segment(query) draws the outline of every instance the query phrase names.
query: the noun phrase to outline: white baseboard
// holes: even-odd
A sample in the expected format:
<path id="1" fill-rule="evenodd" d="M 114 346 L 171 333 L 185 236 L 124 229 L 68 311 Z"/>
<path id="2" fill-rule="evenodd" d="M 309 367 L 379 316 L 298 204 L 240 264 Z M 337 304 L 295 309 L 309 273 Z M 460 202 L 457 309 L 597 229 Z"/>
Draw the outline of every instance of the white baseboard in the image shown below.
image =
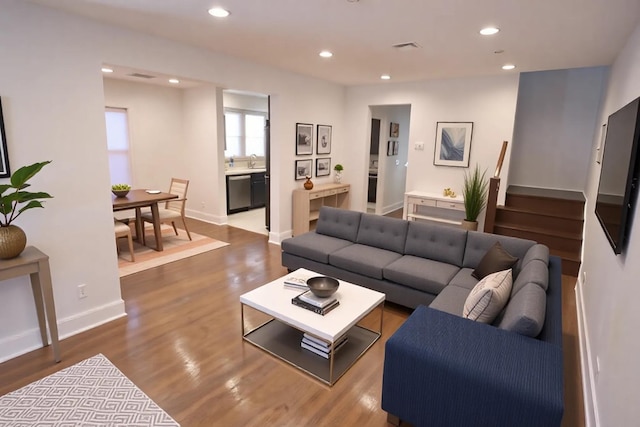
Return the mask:
<path id="1" fill-rule="evenodd" d="M 88 310 L 66 318 L 58 320 L 59 339 L 61 340 L 109 322 L 118 318 L 126 316 L 123 299 L 108 304 Z M 37 349 L 42 348 L 42 342 L 40 336 L 40 332 L 38 328 L 32 328 L 21 333 L 4 339 L 0 341 L 0 363 Z M 61 356 L 64 357 L 64 351 Z"/>
<path id="2" fill-rule="evenodd" d="M 599 420 L 597 399 L 597 395 L 595 387 L 595 365 L 588 341 L 588 327 L 584 307 L 584 301 L 582 291 L 583 284 L 581 279 L 578 279 L 575 289 L 576 306 L 579 340 L 582 379 L 583 385 L 583 392 L 585 419 L 585 427 L 599 427 Z"/>
<path id="3" fill-rule="evenodd" d="M 185 210 L 185 216 L 191 218 L 200 220 L 204 222 L 210 223 L 216 225 L 223 225 L 227 224 L 227 215 L 215 215 L 195 210 Z"/>
<path id="4" fill-rule="evenodd" d="M 293 233 L 292 230 L 288 230 L 283 232 L 277 233 L 273 232 L 269 232 L 269 237 L 268 242 L 274 244 L 280 245 L 281 243 L 284 239 L 292 237 Z"/>
<path id="5" fill-rule="evenodd" d="M 403 200 L 388 206 L 384 206 L 382 209 L 382 215 L 386 215 L 399 209 L 401 209 L 405 206 Z"/>

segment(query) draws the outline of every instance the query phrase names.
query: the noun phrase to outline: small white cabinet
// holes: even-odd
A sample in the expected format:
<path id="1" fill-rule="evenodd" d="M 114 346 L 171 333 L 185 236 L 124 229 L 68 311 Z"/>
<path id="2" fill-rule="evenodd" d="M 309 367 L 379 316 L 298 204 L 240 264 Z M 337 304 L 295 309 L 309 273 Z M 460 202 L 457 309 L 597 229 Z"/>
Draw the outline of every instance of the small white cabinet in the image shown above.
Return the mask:
<path id="1" fill-rule="evenodd" d="M 403 218 L 407 220 L 421 220 L 434 221 L 454 225 L 460 225 L 465 218 L 464 199 L 460 196 L 453 198 L 435 194 L 418 191 L 411 191 L 404 194 L 404 201 Z"/>

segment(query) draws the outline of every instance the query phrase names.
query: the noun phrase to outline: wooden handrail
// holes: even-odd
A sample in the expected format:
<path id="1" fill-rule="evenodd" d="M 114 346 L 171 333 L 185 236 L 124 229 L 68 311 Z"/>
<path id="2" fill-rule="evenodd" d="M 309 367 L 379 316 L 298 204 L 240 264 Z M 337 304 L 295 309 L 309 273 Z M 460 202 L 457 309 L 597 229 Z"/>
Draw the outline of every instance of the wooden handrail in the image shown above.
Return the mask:
<path id="1" fill-rule="evenodd" d="M 501 170 L 506 152 L 508 141 L 503 141 L 503 143 L 496 168 L 495 172 L 494 177 L 498 178 L 500 175 Z"/>

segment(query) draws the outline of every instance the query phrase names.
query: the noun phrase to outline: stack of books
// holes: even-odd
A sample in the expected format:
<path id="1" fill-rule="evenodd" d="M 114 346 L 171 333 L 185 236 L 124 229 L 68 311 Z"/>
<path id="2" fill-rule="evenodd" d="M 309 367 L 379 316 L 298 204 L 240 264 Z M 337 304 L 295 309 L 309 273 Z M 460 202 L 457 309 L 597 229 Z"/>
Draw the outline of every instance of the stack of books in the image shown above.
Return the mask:
<path id="1" fill-rule="evenodd" d="M 303 274 L 299 272 L 294 272 L 290 275 L 284 278 L 284 287 L 286 288 L 302 290 L 308 290 L 307 281 L 311 276 Z"/>
<path id="2" fill-rule="evenodd" d="M 306 333 L 303 336 L 301 343 L 301 347 L 314 353 L 327 359 L 331 356 L 330 348 L 330 344 L 320 340 Z M 334 352 L 336 352 L 345 345 L 348 339 L 346 334 L 336 340 L 334 347 Z"/>
<path id="3" fill-rule="evenodd" d="M 324 315 L 328 313 L 339 305 L 339 302 L 335 296 L 333 296 L 326 298 L 320 298 L 316 296 L 310 291 L 306 291 L 292 299 L 292 304 L 301 307 L 319 314 Z"/>

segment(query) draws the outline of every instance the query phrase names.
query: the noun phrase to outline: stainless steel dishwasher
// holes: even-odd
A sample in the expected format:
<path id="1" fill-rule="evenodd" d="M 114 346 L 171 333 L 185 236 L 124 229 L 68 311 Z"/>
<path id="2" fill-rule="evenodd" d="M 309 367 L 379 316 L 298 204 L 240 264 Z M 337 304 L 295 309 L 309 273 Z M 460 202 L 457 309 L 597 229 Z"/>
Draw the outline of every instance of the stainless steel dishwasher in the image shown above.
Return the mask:
<path id="1" fill-rule="evenodd" d="M 248 210 L 251 204 L 251 175 L 238 175 L 234 176 L 227 176 L 227 213 L 240 212 L 238 211 Z"/>

